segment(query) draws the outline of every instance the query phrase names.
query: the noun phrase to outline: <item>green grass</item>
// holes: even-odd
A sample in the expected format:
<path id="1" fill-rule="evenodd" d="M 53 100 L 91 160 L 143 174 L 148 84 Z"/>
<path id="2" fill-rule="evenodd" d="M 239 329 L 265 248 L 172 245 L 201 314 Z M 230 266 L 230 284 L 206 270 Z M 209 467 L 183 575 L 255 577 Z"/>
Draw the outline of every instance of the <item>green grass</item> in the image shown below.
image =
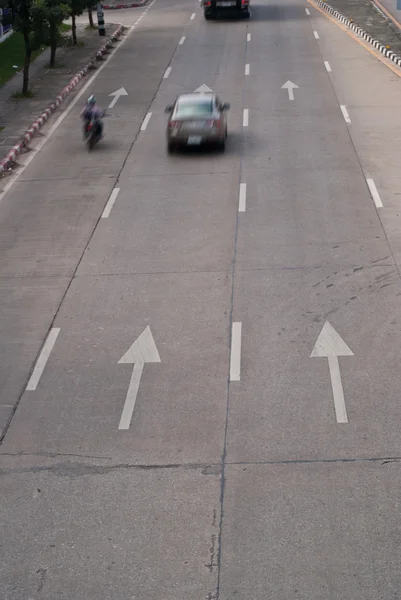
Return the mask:
<path id="1" fill-rule="evenodd" d="M 24 62 L 24 58 L 25 54 L 23 36 L 19 33 L 15 33 L 0 44 L 0 86 L 4 85 L 16 72 L 22 69 Z M 32 61 L 42 52 L 44 48 L 42 48 L 32 53 Z M 14 64 L 18 66 L 18 69 L 14 68 Z"/>
<path id="2" fill-rule="evenodd" d="M 62 33 L 66 33 L 71 31 L 72 27 L 71 25 L 64 23 L 62 23 L 60 27 L 61 34 Z"/>
<path id="3" fill-rule="evenodd" d="M 17 99 L 30 98 L 34 97 L 34 95 L 32 91 L 30 90 L 27 91 L 29 92 L 25 95 L 23 95 L 22 91 L 18 91 L 12 94 L 12 97 Z"/>

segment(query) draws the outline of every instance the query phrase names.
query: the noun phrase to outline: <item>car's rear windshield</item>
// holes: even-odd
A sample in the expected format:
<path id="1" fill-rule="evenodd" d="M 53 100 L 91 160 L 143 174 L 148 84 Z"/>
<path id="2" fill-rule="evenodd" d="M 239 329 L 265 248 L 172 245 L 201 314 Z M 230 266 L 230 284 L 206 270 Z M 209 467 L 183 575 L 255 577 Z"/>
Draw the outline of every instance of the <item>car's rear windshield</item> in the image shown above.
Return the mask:
<path id="1" fill-rule="evenodd" d="M 185 102 L 179 102 L 177 108 L 176 112 L 176 116 L 180 118 L 191 117 L 199 117 L 211 115 L 213 112 L 213 105 L 212 100 L 201 100 L 203 101 Z"/>

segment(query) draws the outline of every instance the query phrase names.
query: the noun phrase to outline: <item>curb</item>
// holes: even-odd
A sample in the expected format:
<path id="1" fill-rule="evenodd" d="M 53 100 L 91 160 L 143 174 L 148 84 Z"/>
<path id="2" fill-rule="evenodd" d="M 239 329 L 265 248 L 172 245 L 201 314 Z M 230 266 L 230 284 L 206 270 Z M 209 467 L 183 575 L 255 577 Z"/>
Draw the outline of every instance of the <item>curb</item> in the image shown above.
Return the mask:
<path id="1" fill-rule="evenodd" d="M 103 5 L 103 9 L 106 10 L 122 9 L 138 7 L 142 7 L 147 4 L 148 0 L 141 0 L 138 2 L 125 4 L 107 5 Z"/>
<path id="2" fill-rule="evenodd" d="M 31 125 L 26 131 L 19 142 L 8 152 L 4 158 L 0 160 L 0 175 L 6 171 L 11 170 L 17 158 L 27 146 L 37 131 L 41 128 L 51 115 L 60 105 L 64 100 L 77 85 L 82 78 L 91 70 L 96 69 L 95 61 L 103 60 L 103 56 L 108 53 L 114 42 L 116 42 L 123 32 L 123 27 L 121 24 L 114 32 L 110 38 L 96 53 L 93 59 L 74 76 L 67 85 L 61 91 L 57 96 L 55 101 L 48 106 Z"/>
<path id="3" fill-rule="evenodd" d="M 393 52 L 387 48 L 377 40 L 373 38 L 360 27 L 356 25 L 349 19 L 334 9 L 328 4 L 323 0 L 313 0 L 313 2 L 328 12 L 351 29 L 372 45 L 378 50 L 387 58 L 389 59 L 397 65 L 401 67 L 401 58 Z"/>

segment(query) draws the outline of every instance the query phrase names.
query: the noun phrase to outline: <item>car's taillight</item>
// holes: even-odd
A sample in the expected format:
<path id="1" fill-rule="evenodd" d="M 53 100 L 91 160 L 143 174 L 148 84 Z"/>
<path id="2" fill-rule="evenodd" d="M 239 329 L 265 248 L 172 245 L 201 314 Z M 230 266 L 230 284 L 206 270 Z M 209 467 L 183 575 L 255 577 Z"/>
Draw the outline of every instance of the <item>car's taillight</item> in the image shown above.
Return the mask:
<path id="1" fill-rule="evenodd" d="M 242 6 L 246 6 L 249 5 L 249 0 L 241 0 L 242 4 Z"/>

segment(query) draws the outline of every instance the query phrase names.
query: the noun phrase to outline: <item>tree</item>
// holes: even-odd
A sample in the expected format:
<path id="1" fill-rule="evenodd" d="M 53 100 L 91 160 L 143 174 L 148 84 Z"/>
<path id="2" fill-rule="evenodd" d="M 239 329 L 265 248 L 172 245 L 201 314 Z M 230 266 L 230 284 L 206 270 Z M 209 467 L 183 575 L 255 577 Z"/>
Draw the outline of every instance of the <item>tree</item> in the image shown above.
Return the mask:
<path id="1" fill-rule="evenodd" d="M 92 12 L 93 6 L 92 2 L 88 2 L 86 7 L 87 7 L 89 21 L 89 25 L 92 29 L 94 26 L 93 16 Z"/>
<path id="2" fill-rule="evenodd" d="M 73 44 L 76 45 L 78 43 L 76 31 L 76 17 L 81 15 L 84 11 L 87 8 L 88 4 L 87 0 L 70 0 L 70 12 L 72 20 L 72 32 Z"/>
<path id="3" fill-rule="evenodd" d="M 27 96 L 29 92 L 29 73 L 32 51 L 36 50 L 39 46 L 38 37 L 34 36 L 35 27 L 36 25 L 32 10 L 34 0 L 9 0 L 8 5 L 11 14 L 10 19 L 14 31 L 21 33 L 24 40 L 25 50 L 25 54 L 23 72 L 23 78 L 22 95 Z"/>
<path id="4" fill-rule="evenodd" d="M 50 67 L 55 67 L 56 50 L 65 43 L 65 38 L 61 31 L 61 26 L 64 20 L 70 16 L 70 7 L 65 1 L 61 0 L 32 0 L 32 12 L 34 24 L 34 37 L 35 43 L 43 43 L 50 47 Z"/>

